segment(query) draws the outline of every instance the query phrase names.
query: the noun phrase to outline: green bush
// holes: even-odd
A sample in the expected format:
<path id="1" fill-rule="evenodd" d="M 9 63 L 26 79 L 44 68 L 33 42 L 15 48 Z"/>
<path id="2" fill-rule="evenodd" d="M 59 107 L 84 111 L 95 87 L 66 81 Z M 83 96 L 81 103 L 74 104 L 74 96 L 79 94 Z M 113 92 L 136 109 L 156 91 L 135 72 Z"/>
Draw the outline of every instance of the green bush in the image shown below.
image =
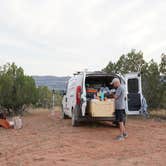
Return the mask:
<path id="1" fill-rule="evenodd" d="M 25 104 L 27 106 L 33 104 L 35 104 L 37 101 L 37 92 L 35 82 L 32 77 L 28 76 L 25 75 L 23 70 L 21 67 L 17 67 L 14 63 L 10 64 L 7 64 L 0 68 L 0 104 L 1 108 L 7 110 L 8 114 L 9 113 L 17 114 L 23 111 L 25 107 L 24 108 Z"/>

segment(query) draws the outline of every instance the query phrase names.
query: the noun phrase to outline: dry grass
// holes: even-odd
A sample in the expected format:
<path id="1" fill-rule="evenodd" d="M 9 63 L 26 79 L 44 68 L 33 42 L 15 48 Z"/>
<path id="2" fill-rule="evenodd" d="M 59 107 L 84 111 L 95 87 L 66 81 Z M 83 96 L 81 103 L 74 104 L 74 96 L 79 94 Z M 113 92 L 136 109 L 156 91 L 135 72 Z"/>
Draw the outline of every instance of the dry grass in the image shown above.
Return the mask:
<path id="1" fill-rule="evenodd" d="M 164 109 L 160 109 L 158 110 L 152 110 L 148 112 L 150 112 L 150 116 L 159 118 L 166 119 L 166 110 Z"/>
<path id="2" fill-rule="evenodd" d="M 150 117 L 155 118 L 157 118 L 166 119 L 166 109 L 159 109 L 157 110 L 149 110 L 148 112 L 150 113 Z M 30 114 L 30 116 L 33 112 L 33 114 L 37 114 L 41 112 L 45 112 L 49 111 L 49 112 L 53 111 L 57 112 L 61 111 L 61 108 L 57 106 L 57 107 L 54 108 L 54 110 L 50 109 L 37 108 L 35 109 L 29 109 L 27 113 L 24 114 L 25 116 Z M 139 120 L 139 117 L 138 118 Z"/>
<path id="3" fill-rule="evenodd" d="M 57 106 L 55 107 L 53 108 L 55 109 L 49 108 L 28 108 L 26 112 L 23 114 L 25 115 L 29 114 L 27 115 L 32 114 L 37 114 L 41 112 L 48 112 L 49 110 L 49 112 L 53 111 L 58 112 L 56 111 L 61 111 L 61 108 Z"/>

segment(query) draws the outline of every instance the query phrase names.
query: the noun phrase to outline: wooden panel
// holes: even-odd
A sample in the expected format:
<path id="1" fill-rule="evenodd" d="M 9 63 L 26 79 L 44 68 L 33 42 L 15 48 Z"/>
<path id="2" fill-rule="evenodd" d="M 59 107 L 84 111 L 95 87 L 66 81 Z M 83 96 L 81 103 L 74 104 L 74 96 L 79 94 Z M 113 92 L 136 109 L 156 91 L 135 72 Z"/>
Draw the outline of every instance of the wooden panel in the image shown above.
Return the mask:
<path id="1" fill-rule="evenodd" d="M 110 99 L 106 101 L 92 100 L 88 103 L 88 110 L 91 116 L 94 117 L 112 117 L 114 116 L 115 108 L 115 101 L 114 99 Z"/>

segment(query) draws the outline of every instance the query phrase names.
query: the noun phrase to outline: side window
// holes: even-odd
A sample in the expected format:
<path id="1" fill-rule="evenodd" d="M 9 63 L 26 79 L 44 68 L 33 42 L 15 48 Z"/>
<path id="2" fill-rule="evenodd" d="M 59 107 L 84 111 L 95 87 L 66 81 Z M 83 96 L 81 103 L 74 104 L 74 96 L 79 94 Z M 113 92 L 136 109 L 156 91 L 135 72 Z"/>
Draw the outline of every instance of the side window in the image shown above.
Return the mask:
<path id="1" fill-rule="evenodd" d="M 128 79 L 128 93 L 138 93 L 139 91 L 139 80 L 136 78 L 132 79 Z"/>

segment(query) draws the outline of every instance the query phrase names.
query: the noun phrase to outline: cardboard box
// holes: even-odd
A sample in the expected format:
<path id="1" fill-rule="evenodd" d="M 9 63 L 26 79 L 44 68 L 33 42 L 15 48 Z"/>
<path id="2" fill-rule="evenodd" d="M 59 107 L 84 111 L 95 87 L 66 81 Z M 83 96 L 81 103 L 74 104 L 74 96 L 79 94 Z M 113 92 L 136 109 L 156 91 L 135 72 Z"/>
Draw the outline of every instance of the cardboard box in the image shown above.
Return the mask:
<path id="1" fill-rule="evenodd" d="M 110 99 L 106 101 L 93 100 L 89 101 L 88 106 L 88 110 L 91 116 L 94 117 L 112 117 L 114 116 L 115 108 L 115 101 L 114 99 Z"/>

